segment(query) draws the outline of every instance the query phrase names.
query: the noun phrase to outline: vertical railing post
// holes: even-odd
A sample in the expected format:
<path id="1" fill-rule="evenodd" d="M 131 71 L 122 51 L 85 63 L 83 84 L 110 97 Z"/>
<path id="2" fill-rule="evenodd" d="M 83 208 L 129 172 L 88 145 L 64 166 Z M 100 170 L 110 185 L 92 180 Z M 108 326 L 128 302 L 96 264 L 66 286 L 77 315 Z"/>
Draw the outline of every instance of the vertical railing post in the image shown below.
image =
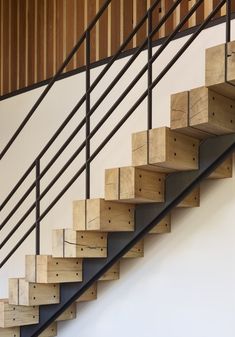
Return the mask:
<path id="1" fill-rule="evenodd" d="M 231 0 L 227 0 L 226 3 L 226 43 L 229 43 L 231 40 Z"/>
<path id="2" fill-rule="evenodd" d="M 39 221 L 40 215 L 40 176 L 40 159 L 37 159 L 35 168 L 36 170 L 36 209 L 35 207 L 36 213 L 36 243 L 35 245 L 36 255 L 40 255 L 40 219 Z"/>
<path id="3" fill-rule="evenodd" d="M 147 97 L 148 103 L 148 120 L 147 122 L 148 126 L 148 130 L 152 129 L 152 90 L 150 87 L 152 83 L 152 63 L 150 63 L 150 59 L 152 58 L 152 38 L 150 35 L 152 32 L 152 12 L 151 9 L 148 13 L 148 99 Z"/>
<path id="4" fill-rule="evenodd" d="M 90 157 L 90 141 L 88 138 L 90 134 L 90 119 L 89 115 L 90 109 L 90 94 L 89 90 L 90 88 L 90 33 L 89 29 L 86 33 L 86 133 L 85 131 L 86 137 L 86 170 L 85 174 L 86 184 L 86 190 L 85 195 L 86 193 L 86 199 L 90 199 L 90 164 L 88 161 Z"/>

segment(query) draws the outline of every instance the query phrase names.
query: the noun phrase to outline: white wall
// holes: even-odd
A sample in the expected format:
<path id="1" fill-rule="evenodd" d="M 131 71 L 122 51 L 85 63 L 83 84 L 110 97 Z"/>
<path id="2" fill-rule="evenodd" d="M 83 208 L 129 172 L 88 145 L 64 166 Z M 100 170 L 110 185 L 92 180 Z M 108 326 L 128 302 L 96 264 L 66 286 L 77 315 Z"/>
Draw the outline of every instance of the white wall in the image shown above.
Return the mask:
<path id="1" fill-rule="evenodd" d="M 235 309 L 234 287 L 235 275 L 233 265 L 235 249 L 232 241 L 235 235 L 233 202 L 235 202 L 234 178 L 222 181 L 206 182 L 202 185 L 201 208 L 189 210 L 178 210 L 174 212 L 172 233 L 167 235 L 147 237 L 145 247 L 145 258 L 122 263 L 121 281 L 99 285 L 99 300 L 95 302 L 79 305 L 77 321 L 60 324 L 59 336 L 97 336 L 107 337 L 111 332 L 114 337 L 122 335 L 173 337 L 196 336 L 231 337 L 235 335 L 235 327 L 233 316 Z M 83 93 L 84 87 L 84 73 L 71 78 L 58 82 L 7 156 L 0 164 L 1 201 L 31 162 Z M 154 126 L 169 125 L 169 106 L 171 93 L 190 89 L 204 84 L 204 48 L 224 42 L 224 25 L 205 30 L 154 91 Z M 92 197 L 103 196 L 104 168 L 127 165 L 131 164 L 131 132 L 146 129 L 146 102 L 144 102 L 92 165 Z M 42 223 L 42 253 L 51 253 L 51 228 L 67 227 L 71 225 L 72 209 L 72 200 L 84 197 L 84 182 L 82 176 Z M 1 149 L 42 90 L 42 88 L 0 102 L 0 143 Z M 34 236 L 32 235 L 9 263 L 0 272 L 0 297 L 7 297 L 7 278 L 24 275 L 24 254 L 33 253 Z M 146 88 L 146 76 L 125 100 L 106 125 L 93 141 L 92 147 L 98 144 L 112 127 Z M 92 123 L 96 123 L 121 91 L 130 81 L 146 60 L 146 53 L 142 53 L 128 73 L 102 105 L 92 119 Z M 153 69 L 155 75 L 188 38 L 183 38 L 172 43 Z M 84 130 L 78 136 L 61 160 L 57 163 L 43 183 L 42 189 L 63 165 L 65 159 L 78 147 L 84 135 Z M 42 210 L 83 162 L 84 153 L 42 203 Z M 93 101 L 99 97 L 100 89 L 106 87 L 120 68 L 129 59 L 125 58 L 116 62 L 115 66 L 92 96 Z M 65 138 L 75 127 L 84 114 L 83 109 L 43 161 L 42 168 Z M 29 220 L 25 222 L 20 232 L 15 233 L 14 242 L 18 240 L 23 231 L 31 225 L 34 220 L 34 213 Z M 33 193 L 30 200 L 24 205 L 25 209 L 35 200 Z M 8 230 L 12 228 L 20 213 L 9 224 Z M 92 76 L 96 77 L 101 68 L 92 71 Z M 9 249 L 9 245 L 1 254 L 0 260 Z M 7 214 L 7 209 L 1 216 L 1 221 Z"/>

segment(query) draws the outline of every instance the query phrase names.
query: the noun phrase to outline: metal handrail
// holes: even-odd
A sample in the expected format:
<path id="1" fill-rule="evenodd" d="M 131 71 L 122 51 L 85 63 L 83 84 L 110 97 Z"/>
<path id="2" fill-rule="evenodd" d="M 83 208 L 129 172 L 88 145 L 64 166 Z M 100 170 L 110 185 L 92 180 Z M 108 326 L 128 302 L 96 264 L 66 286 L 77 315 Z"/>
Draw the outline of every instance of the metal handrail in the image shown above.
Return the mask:
<path id="1" fill-rule="evenodd" d="M 222 0 L 213 11 L 184 45 L 157 77 L 152 83 L 148 83 L 148 88 L 126 114 L 105 139 L 91 156 L 89 155 L 84 165 L 80 169 L 40 216 L 36 216 L 36 221 L 25 234 L 23 237 L 7 256 L 0 265 L 0 269 L 2 266 L 25 240 L 34 229 L 39 227 L 40 222 L 48 213 L 77 179 L 81 174 L 98 154 L 113 136 L 149 94 L 179 58 L 211 20 L 223 5 L 225 4 L 226 0 Z M 112 113 L 121 102 L 126 94 L 130 91 L 147 70 L 149 70 L 149 64 L 152 64 L 178 32 L 195 12 L 204 0 L 198 0 L 188 13 L 182 20 L 171 35 L 167 38 L 165 42 L 153 56 L 149 59 L 147 64 L 134 79 L 106 114 L 104 118 L 99 122 L 92 132 L 88 133 L 85 141 L 80 145 L 78 149 L 43 192 L 40 195 L 40 189 L 35 203 L 30 208 L 30 213 L 38 205 L 40 206 L 40 201 L 45 195 L 45 191 L 48 192 L 48 186 L 52 186 L 70 164 L 77 156 L 103 124 L 104 122 Z M 25 215 L 11 232 L 4 241 L 4 244 L 8 241 L 15 231 L 26 218 Z M 89 109 L 85 119 L 90 118 L 92 109 Z M 40 182 L 41 177 L 40 172 L 35 182 Z M 168 18 L 173 11 L 170 10 L 166 15 L 166 19 Z M 183 0 L 178 0 L 175 8 Z M 151 44 L 149 44 L 149 48 L 152 48 Z M 0 248 L 2 248 L 3 244 L 1 244 Z M 149 41 L 149 35 L 148 37 L 148 43 Z"/>

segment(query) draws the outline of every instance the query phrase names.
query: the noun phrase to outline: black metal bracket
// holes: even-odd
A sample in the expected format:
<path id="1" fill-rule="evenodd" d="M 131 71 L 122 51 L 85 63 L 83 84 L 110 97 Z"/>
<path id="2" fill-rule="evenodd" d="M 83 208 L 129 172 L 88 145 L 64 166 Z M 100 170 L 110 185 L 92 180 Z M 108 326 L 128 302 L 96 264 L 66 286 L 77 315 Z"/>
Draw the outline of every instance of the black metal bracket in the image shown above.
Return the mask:
<path id="1" fill-rule="evenodd" d="M 108 233 L 108 257 L 105 259 L 84 259 L 83 264 L 83 281 L 78 283 L 73 283 L 61 284 L 61 300 L 60 304 L 40 307 L 40 320 L 39 324 L 35 325 L 21 327 L 21 337 L 37 337 L 41 333 L 57 318 L 116 262 L 136 244 L 140 240 L 199 184 L 204 179 L 211 173 L 225 160 L 227 156 L 235 151 L 235 134 L 210 138 L 200 144 L 199 161 L 200 165 L 199 170 L 173 173 L 167 176 L 166 181 L 166 199 L 165 203 L 138 205 L 136 208 L 135 219 L 136 227 L 134 232 Z"/>

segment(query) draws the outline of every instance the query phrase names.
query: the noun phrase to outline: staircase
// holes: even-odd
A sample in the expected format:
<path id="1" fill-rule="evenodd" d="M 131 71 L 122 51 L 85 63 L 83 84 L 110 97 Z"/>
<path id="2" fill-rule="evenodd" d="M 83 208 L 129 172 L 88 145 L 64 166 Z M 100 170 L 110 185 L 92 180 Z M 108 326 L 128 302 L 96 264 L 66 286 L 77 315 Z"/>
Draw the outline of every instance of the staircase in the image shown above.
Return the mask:
<path id="1" fill-rule="evenodd" d="M 97 299 L 97 282 L 119 280 L 121 259 L 144 257 L 144 236 L 149 235 L 165 234 L 171 231 L 171 210 L 176 207 L 188 208 L 200 206 L 200 183 L 205 179 L 223 179 L 232 177 L 232 155 L 235 149 L 235 42 L 229 42 L 206 50 L 206 63 L 205 86 L 171 95 L 171 127 L 151 128 L 132 134 L 132 162 L 129 167 L 106 168 L 105 175 L 104 198 L 77 200 L 73 202 L 73 222 L 71 228 L 57 229 L 53 230 L 52 255 L 27 255 L 25 260 L 26 272 L 24 278 L 14 278 L 9 280 L 9 298 L 0 300 L 0 337 L 52 337 L 57 335 L 57 321 L 76 319 L 76 302 L 91 301 Z M 86 167 L 89 173 L 90 154 L 88 145 Z M 158 83 L 159 79 L 149 83 L 148 90 Z M 34 227 L 37 230 L 41 217 L 40 212 Z M 35 203 L 37 207 L 41 189 Z M 217 10 L 226 2 L 222 1 Z M 89 99 L 87 108 L 90 112 Z M 35 184 L 38 188 L 38 178 Z"/>

